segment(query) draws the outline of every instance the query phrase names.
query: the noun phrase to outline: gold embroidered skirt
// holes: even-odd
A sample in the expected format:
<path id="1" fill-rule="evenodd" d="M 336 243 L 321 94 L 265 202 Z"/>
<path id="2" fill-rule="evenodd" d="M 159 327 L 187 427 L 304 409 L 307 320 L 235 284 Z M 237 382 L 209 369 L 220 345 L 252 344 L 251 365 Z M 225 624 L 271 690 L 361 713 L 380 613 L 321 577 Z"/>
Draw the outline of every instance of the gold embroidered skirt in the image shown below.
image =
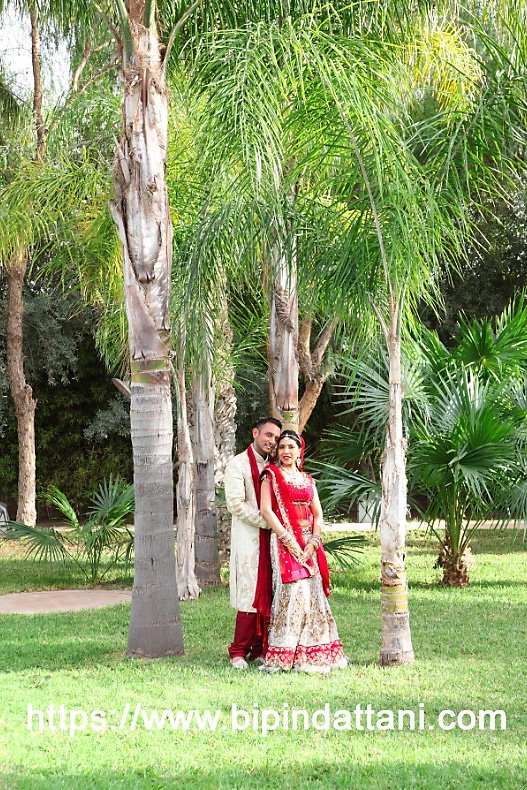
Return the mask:
<path id="1" fill-rule="evenodd" d="M 277 539 L 274 533 L 271 537 L 271 555 L 273 574 L 273 598 L 267 650 L 264 667 L 268 669 L 297 670 L 308 672 L 328 672 L 334 668 L 345 668 L 347 664 L 335 622 L 327 598 L 324 593 L 320 573 L 306 579 L 285 584 L 281 582 L 278 562 Z"/>

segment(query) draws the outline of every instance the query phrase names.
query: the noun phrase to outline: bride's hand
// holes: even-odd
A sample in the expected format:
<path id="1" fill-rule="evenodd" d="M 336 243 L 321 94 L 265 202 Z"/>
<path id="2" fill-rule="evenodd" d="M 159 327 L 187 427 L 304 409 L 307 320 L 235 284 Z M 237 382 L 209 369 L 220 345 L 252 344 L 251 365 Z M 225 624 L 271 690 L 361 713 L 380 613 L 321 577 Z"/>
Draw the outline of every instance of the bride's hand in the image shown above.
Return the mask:
<path id="1" fill-rule="evenodd" d="M 308 560 L 312 558 L 315 552 L 315 547 L 313 543 L 309 542 L 305 547 L 303 551 L 302 555 L 299 561 L 303 563 L 307 562 Z"/>

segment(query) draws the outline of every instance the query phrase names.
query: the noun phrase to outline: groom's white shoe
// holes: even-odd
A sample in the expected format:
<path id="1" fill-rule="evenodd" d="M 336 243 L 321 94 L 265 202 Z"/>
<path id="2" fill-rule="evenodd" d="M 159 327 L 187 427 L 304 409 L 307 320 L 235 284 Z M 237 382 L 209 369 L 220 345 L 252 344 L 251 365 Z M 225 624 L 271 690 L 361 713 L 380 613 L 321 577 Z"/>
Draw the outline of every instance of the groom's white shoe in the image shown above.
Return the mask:
<path id="1" fill-rule="evenodd" d="M 231 658 L 230 663 L 232 667 L 238 670 L 244 670 L 248 669 L 248 664 L 243 657 L 238 656 L 238 657 Z"/>

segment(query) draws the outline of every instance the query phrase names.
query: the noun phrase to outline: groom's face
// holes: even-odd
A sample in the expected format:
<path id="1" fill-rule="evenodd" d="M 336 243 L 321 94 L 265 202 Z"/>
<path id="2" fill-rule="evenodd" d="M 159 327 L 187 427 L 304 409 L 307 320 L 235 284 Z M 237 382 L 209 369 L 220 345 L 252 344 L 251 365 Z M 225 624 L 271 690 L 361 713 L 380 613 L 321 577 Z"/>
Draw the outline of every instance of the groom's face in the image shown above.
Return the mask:
<path id="1" fill-rule="evenodd" d="M 280 435 L 280 429 L 272 423 L 265 423 L 260 429 L 254 428 L 253 431 L 253 437 L 255 448 L 260 455 L 264 457 L 272 454 L 273 453 Z"/>

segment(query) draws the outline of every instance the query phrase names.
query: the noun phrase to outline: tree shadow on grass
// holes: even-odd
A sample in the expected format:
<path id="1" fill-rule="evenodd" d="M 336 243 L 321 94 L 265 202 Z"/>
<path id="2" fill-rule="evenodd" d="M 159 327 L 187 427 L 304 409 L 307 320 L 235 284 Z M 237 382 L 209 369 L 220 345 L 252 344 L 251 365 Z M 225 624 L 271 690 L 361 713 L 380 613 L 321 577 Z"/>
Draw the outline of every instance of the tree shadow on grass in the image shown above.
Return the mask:
<path id="1" fill-rule="evenodd" d="M 448 765 L 428 759 L 415 764 L 413 759 L 393 759 L 390 754 L 384 762 L 366 759 L 362 765 L 356 753 L 347 763 L 342 757 L 338 762 L 321 759 L 322 746 L 317 749 L 318 758 L 310 758 L 310 765 L 300 765 L 284 755 L 283 765 L 271 768 L 267 763 L 264 750 L 259 758 L 255 753 L 253 765 L 245 767 L 234 761 L 228 765 L 215 763 L 187 769 L 164 771 L 162 767 L 149 766 L 146 770 L 111 771 L 37 772 L 0 773 L 0 785 L 17 790 L 42 790 L 46 788 L 57 790 L 79 787 L 85 790 L 130 790 L 171 790 L 184 787 L 188 790 L 256 790 L 274 788 L 282 790 L 296 790 L 300 787 L 308 787 L 314 790 L 327 790 L 359 788 L 366 790 L 392 790 L 396 787 L 417 790 L 429 790 L 433 787 L 440 787 L 446 790 L 474 790 L 482 788 L 520 788 L 526 773 L 513 766 L 484 767 L 471 764 L 466 760 L 449 760 Z M 244 751 L 244 739 L 240 737 L 239 750 Z"/>
<path id="2" fill-rule="evenodd" d="M 410 590 L 410 617 L 414 645 L 419 644 L 418 658 L 436 657 L 442 649 L 461 656 L 471 651 L 478 655 L 484 655 L 489 639 L 506 664 L 523 656 L 518 631 L 527 629 L 527 604 L 504 597 L 499 606 L 489 606 L 488 595 L 501 586 L 506 590 L 515 590 L 521 583 L 482 582 L 463 590 L 418 584 Z M 122 604 L 102 609 L 44 615 L 0 615 L 0 670 L 4 672 L 18 672 L 30 669 L 63 670 L 80 665 L 105 665 L 125 660 L 130 612 L 130 604 Z M 229 668 L 227 650 L 234 628 L 235 611 L 229 607 L 225 589 L 206 590 L 199 601 L 182 604 L 180 608 L 185 642 L 185 656 L 161 660 L 175 662 L 178 667 L 222 671 Z M 381 630 L 379 588 L 363 583 L 354 595 L 341 591 L 331 597 L 331 603 L 345 651 L 353 664 L 361 666 L 377 663 Z M 478 601 L 478 592 L 486 597 Z"/>
<path id="3" fill-rule="evenodd" d="M 471 581 L 469 586 L 475 589 L 498 588 L 527 588 L 527 578 L 525 581 L 519 580 L 475 580 Z"/>

